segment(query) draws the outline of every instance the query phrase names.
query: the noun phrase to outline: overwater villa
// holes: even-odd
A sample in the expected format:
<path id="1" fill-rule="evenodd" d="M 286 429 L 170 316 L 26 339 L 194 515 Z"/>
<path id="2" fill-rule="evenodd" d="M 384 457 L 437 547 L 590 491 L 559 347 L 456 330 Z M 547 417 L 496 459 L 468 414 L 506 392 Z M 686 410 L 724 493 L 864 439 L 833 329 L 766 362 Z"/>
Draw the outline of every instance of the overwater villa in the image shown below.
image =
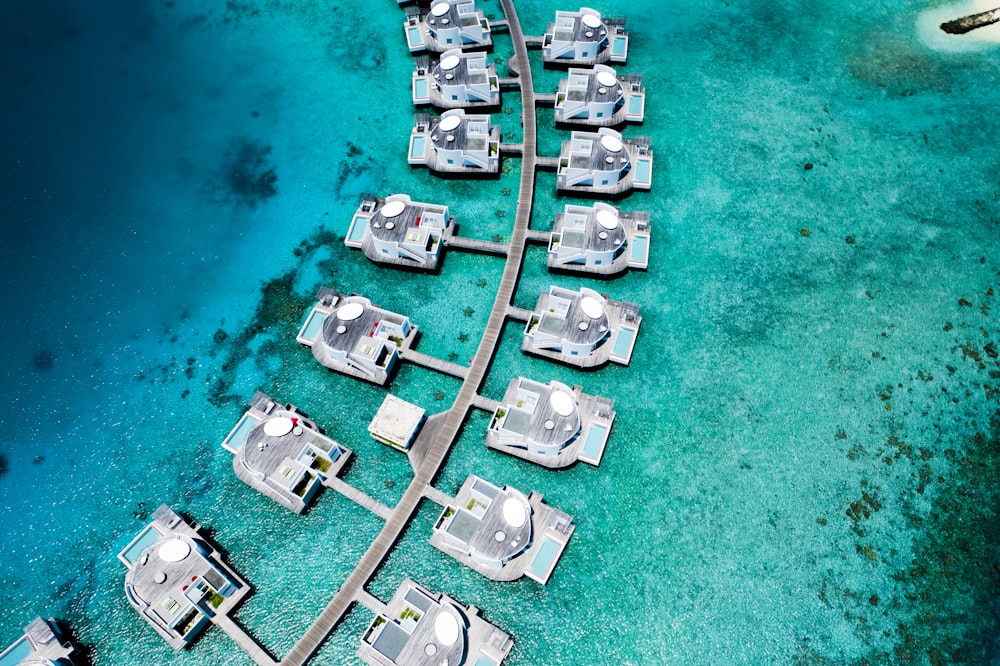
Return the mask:
<path id="1" fill-rule="evenodd" d="M 490 447 L 550 468 L 564 468 L 580 460 L 596 466 L 600 461 L 615 417 L 614 400 L 584 394 L 580 386 L 569 387 L 554 380 L 544 384 L 519 376 L 510 382 L 502 401 L 495 411 L 487 431 L 486 443 Z"/>
<path id="2" fill-rule="evenodd" d="M 499 170 L 500 140 L 500 129 L 493 126 L 489 114 L 466 114 L 463 109 L 453 109 L 443 113 L 438 119 L 426 114 L 417 114 L 409 142 L 408 161 L 410 165 L 423 165 L 438 173 L 459 173 L 467 175 L 497 174 Z"/>
<path id="3" fill-rule="evenodd" d="M 412 76 L 412 97 L 415 105 L 430 104 L 440 109 L 488 107 L 497 107 L 500 103 L 500 87 L 495 65 L 484 52 L 464 52 L 459 49 L 452 49 L 444 53 L 439 61 L 432 65 L 428 57 L 417 58 L 416 70 Z"/>
<path id="4" fill-rule="evenodd" d="M 153 514 L 153 520 L 117 555 L 128 569 L 125 580 L 125 593 L 130 604 L 176 651 L 188 646 L 203 629 L 218 616 L 229 614 L 250 588 L 221 558 L 220 554 L 200 536 L 198 524 L 190 525 L 168 506 L 162 504 Z"/>
<path id="5" fill-rule="evenodd" d="M 324 286 L 317 295 L 318 302 L 308 314 L 297 336 L 297 342 L 312 348 L 313 356 L 326 368 L 381 385 L 387 382 L 399 358 L 399 348 L 411 344 L 417 333 L 417 327 L 411 324 L 408 317 L 390 312 L 372 304 L 369 299 L 358 295 L 345 295 Z"/>
<path id="6" fill-rule="evenodd" d="M 607 62 L 623 63 L 627 61 L 628 45 L 628 35 L 624 28 L 625 18 L 615 18 L 603 19 L 599 11 L 584 7 L 577 11 L 557 11 L 555 22 L 549 24 L 543 37 L 542 50 L 543 62 L 549 64 L 578 65 L 592 65 Z"/>
<path id="7" fill-rule="evenodd" d="M 404 28 L 410 53 L 428 51 L 440 53 L 454 48 L 465 49 L 487 49 L 492 46 L 492 34 L 490 25 L 482 10 L 476 8 L 474 0 L 451 0 L 434 3 L 425 15 L 419 7 L 413 7 L 407 10 L 407 19 Z"/>
<path id="8" fill-rule="evenodd" d="M 434 594 L 407 577 L 396 591 L 383 612 L 378 614 L 363 635 L 357 655 L 364 661 L 374 666 L 500 666 L 513 645 L 510 635 L 480 617 L 478 609 L 472 606 L 464 607 L 454 600 L 442 594 Z"/>
<path id="9" fill-rule="evenodd" d="M 362 250 L 367 258 L 373 262 L 431 271 L 436 269 L 446 240 L 450 237 L 454 230 L 453 219 L 447 206 L 415 202 L 406 194 L 394 194 L 382 199 L 365 195 L 355 213 L 345 239 L 345 245 Z"/>
<path id="10" fill-rule="evenodd" d="M 566 123 L 613 127 L 627 122 L 642 123 L 644 115 L 645 91 L 640 73 L 619 78 L 614 69 L 605 65 L 596 65 L 591 69 L 570 68 L 566 79 L 560 81 L 554 105 L 556 123 Z"/>
<path id="11" fill-rule="evenodd" d="M 335 477 L 348 461 L 352 452 L 323 434 L 319 428 L 292 404 L 281 405 L 258 390 L 252 398 L 250 407 L 223 441 L 222 446 L 234 455 L 233 464 L 237 477 L 249 485 L 292 511 L 301 514 L 326 479 Z"/>
<path id="12" fill-rule="evenodd" d="M 579 367 L 595 367 L 610 361 L 625 365 L 629 363 L 641 321 L 639 306 L 633 303 L 613 301 L 593 290 L 585 287 L 576 292 L 551 285 L 548 291 L 542 293 L 524 331 L 522 351 Z"/>
<path id="13" fill-rule="evenodd" d="M 602 126 L 595 132 L 573 131 L 569 141 L 563 141 L 557 169 L 557 189 L 569 192 L 604 195 L 622 194 L 633 188 L 650 190 L 653 155 L 649 137 L 637 137 L 626 141 L 618 131 Z"/>
<path id="14" fill-rule="evenodd" d="M 649 213 L 642 211 L 624 213 L 612 205 L 602 202 L 596 202 L 591 206 L 566 204 L 563 212 L 556 215 L 549 243 L 547 264 L 550 269 L 611 275 L 620 273 L 630 268 L 646 269 L 648 265 L 649 245 Z"/>
<path id="15" fill-rule="evenodd" d="M 541 495 L 533 492 L 528 496 L 508 486 L 499 488 L 477 476 L 469 475 L 454 501 L 446 507 L 436 522 L 430 541 L 432 545 L 489 578 L 498 581 L 512 581 L 525 575 L 543 584 L 547 582 L 575 527 L 570 516 L 543 503 Z"/>
<path id="16" fill-rule="evenodd" d="M 64 637 L 55 619 L 46 620 L 38 617 L 25 627 L 23 636 L 0 652 L 0 666 L 76 666 L 81 663 L 77 658 L 80 654 L 77 646 Z"/>

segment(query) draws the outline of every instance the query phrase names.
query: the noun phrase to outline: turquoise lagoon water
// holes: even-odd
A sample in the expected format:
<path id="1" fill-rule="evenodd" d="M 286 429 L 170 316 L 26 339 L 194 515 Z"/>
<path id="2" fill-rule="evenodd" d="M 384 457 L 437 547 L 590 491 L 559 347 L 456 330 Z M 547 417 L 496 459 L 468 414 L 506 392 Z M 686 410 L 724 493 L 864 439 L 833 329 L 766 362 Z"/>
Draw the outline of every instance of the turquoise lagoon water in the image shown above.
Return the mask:
<path id="1" fill-rule="evenodd" d="M 650 268 L 607 281 L 547 274 L 543 247 L 529 248 L 514 304 L 530 308 L 547 285 L 591 286 L 642 305 L 643 323 L 631 364 L 584 373 L 521 354 L 519 325 L 508 323 L 482 393 L 498 399 L 513 375 L 566 382 L 615 399 L 618 414 L 601 465 L 551 472 L 485 448 L 488 414 L 474 411 L 435 485 L 453 494 L 470 473 L 543 495 L 578 525 L 548 584 L 489 582 L 427 544 L 439 507 L 425 505 L 370 587 L 386 600 L 406 575 L 473 605 L 516 638 L 509 664 L 987 663 L 997 657 L 998 309 L 999 49 L 986 43 L 961 51 L 927 37 L 922 16 L 951 9 L 934 1 L 781 5 L 750 0 L 712 6 L 614 0 L 599 9 L 630 17 L 629 71 L 643 72 L 648 98 L 646 122 L 624 133 L 653 136 L 653 188 L 622 200 L 624 210 L 651 210 Z M 501 259 L 450 252 L 436 277 L 377 268 L 341 243 L 362 192 L 448 203 L 466 236 L 508 238 L 516 206 L 519 160 L 496 181 L 443 181 L 406 164 L 411 64 L 398 7 L 348 3 L 54 2 L 0 9 L 4 54 L 3 193 L 3 382 L 0 562 L 0 645 L 10 645 L 36 614 L 65 619 L 99 664 L 248 664 L 225 635 L 211 628 L 192 650 L 175 655 L 124 601 L 124 568 L 116 558 L 164 501 L 211 528 L 232 563 L 256 588 L 236 617 L 275 653 L 284 654 L 324 606 L 379 529 L 381 520 L 328 491 L 302 517 L 286 511 L 236 480 L 221 444 L 258 388 L 296 405 L 356 454 L 345 479 L 391 505 L 412 477 L 406 458 L 369 439 L 366 429 L 386 390 L 324 371 L 293 338 L 319 284 L 360 292 L 420 325 L 422 352 L 463 362 L 474 352 L 502 271 Z M 404 363 L 391 391 L 432 411 L 447 408 L 459 389 L 457 381 Z M 350 665 L 370 613 L 354 610 L 320 651 L 314 663 Z M 555 174 L 541 172 L 531 226 L 545 230 L 568 199 L 554 195 Z M 525 34 L 541 34 L 558 6 L 549 0 L 518 3 Z M 508 142 L 519 141 L 520 100 L 506 92 L 496 120 Z M 554 156 L 564 136 L 540 108 L 539 153 Z M 561 76 L 532 52 L 536 89 L 552 92 Z M 510 39 L 498 33 L 494 57 L 509 56 Z"/>

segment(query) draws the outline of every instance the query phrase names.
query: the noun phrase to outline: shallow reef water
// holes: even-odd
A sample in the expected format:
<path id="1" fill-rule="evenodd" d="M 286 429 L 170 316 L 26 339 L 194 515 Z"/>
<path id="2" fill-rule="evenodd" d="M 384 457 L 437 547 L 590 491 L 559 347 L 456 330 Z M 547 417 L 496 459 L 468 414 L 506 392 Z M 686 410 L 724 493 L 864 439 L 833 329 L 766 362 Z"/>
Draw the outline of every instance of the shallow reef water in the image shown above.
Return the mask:
<path id="1" fill-rule="evenodd" d="M 749 0 L 712 6 L 610 0 L 596 9 L 628 18 L 629 62 L 622 70 L 644 74 L 647 119 L 623 134 L 653 137 L 653 189 L 623 198 L 621 209 L 651 211 L 650 267 L 609 280 L 547 272 L 544 247 L 529 245 L 513 304 L 530 309 L 548 285 L 585 286 L 640 304 L 643 321 L 631 364 L 582 372 L 521 353 L 521 325 L 509 321 L 480 394 L 499 400 L 511 378 L 554 379 L 615 400 L 617 418 L 601 465 L 552 472 L 485 448 L 486 412 L 472 410 L 434 486 L 453 494 L 470 473 L 532 492 L 574 517 L 577 528 L 549 583 L 493 583 L 432 548 L 427 541 L 440 507 L 425 502 L 369 588 L 386 600 L 406 576 L 473 606 L 515 638 L 510 666 L 608 664 L 989 664 L 999 659 L 1000 456 L 1000 195 L 998 191 L 1000 46 L 985 37 L 938 39 L 928 21 L 968 7 L 927 1 L 772 4 Z M 0 7 L 6 122 L 0 125 L 3 309 L 3 388 L 0 452 L 0 647 L 12 643 L 35 615 L 60 617 L 91 650 L 93 664 L 252 664 L 221 631 L 210 628 L 190 650 L 174 654 L 125 602 L 119 552 L 164 502 L 204 525 L 254 590 L 235 618 L 276 654 L 286 653 L 337 589 L 381 527 L 380 519 L 328 489 L 299 517 L 240 483 L 221 444 L 257 389 L 296 406 L 355 454 L 343 479 L 389 506 L 398 501 L 413 476 L 408 460 L 370 438 L 366 427 L 388 391 L 435 413 L 450 406 L 460 382 L 405 362 L 387 390 L 327 371 L 294 338 L 321 285 L 362 294 L 420 326 L 419 351 L 462 364 L 474 355 L 502 274 L 503 258 L 449 250 L 437 275 L 378 268 L 342 243 L 361 194 L 401 194 L 451 207 L 464 237 L 508 239 L 517 204 L 521 160 L 508 157 L 497 180 L 444 180 L 406 164 L 412 65 L 397 4 L 175 0 L 165 3 L 58 0 L 47 9 Z M 356 645 L 373 615 L 357 606 L 319 650 L 314 664 L 358 664 Z M 537 173 L 531 228 L 544 231 L 572 197 L 557 195 L 552 172 Z M 541 36 L 559 6 L 550 0 L 517 1 L 524 34 Z M 520 141 L 521 100 L 507 89 L 494 119 L 508 142 Z M 539 107 L 539 154 L 554 156 L 567 136 Z M 552 92 L 563 74 L 530 52 L 537 91 Z M 513 49 L 508 35 L 497 30 L 492 56 L 502 77 Z M 500 19 L 499 1 L 477 3 Z"/>

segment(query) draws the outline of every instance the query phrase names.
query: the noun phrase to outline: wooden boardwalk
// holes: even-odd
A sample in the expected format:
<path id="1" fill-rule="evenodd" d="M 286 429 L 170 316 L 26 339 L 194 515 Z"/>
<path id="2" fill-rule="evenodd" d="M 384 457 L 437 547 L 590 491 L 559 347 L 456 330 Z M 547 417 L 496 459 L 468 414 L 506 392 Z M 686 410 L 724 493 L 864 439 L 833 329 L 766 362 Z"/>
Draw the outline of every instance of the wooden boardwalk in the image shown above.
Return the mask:
<path id="1" fill-rule="evenodd" d="M 496 242 L 457 236 L 452 236 L 446 242 L 446 247 L 482 253 L 498 255 L 502 256 L 507 254 L 508 248 L 507 244 Z"/>
<path id="2" fill-rule="evenodd" d="M 411 349 L 404 350 L 400 350 L 400 358 L 405 361 L 408 361 L 426 368 L 434 370 L 460 379 L 465 379 L 467 372 L 467 368 L 458 364 L 440 359 Z"/>
<path id="3" fill-rule="evenodd" d="M 533 201 L 537 150 L 537 131 L 535 113 L 523 114 L 523 153 L 516 216 L 503 273 L 487 325 L 454 403 L 448 411 L 415 472 L 413 479 L 380 532 L 341 587 L 316 620 L 280 663 L 284 666 L 305 664 L 319 648 L 354 603 L 396 543 L 415 514 L 419 504 L 429 491 L 431 484 L 453 444 L 483 382 L 500 339 L 522 265 Z M 531 71 L 524 38 L 512 0 L 501 0 L 515 50 L 514 61 L 520 74 L 522 104 L 524 109 L 533 109 L 535 104 Z"/>
<path id="4" fill-rule="evenodd" d="M 508 306 L 507 311 L 507 315 L 513 320 L 527 323 L 532 315 L 534 314 L 534 311 L 513 306 Z"/>
<path id="5" fill-rule="evenodd" d="M 243 628 L 227 615 L 223 614 L 217 614 L 211 618 L 211 622 L 222 630 L 259 666 L 275 666 L 279 663 L 267 652 L 265 648 L 246 632 Z"/>
<path id="6" fill-rule="evenodd" d="M 338 492 L 347 498 L 365 508 L 384 520 L 388 519 L 392 512 L 391 508 L 350 485 L 338 477 L 328 477 L 325 481 L 323 485 L 332 489 Z"/>

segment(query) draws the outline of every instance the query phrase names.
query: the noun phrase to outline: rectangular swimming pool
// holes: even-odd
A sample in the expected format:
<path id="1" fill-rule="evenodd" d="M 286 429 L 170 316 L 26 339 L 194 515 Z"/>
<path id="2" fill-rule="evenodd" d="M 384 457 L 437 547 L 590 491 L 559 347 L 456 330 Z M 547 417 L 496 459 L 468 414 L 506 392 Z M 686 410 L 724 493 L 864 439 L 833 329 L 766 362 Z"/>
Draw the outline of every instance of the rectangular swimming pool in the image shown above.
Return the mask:
<path id="1" fill-rule="evenodd" d="M 644 95 L 631 95 L 629 98 L 627 113 L 630 116 L 642 117 L 644 108 Z"/>
<path id="2" fill-rule="evenodd" d="M 594 423 L 590 425 L 583 447 L 582 446 L 580 457 L 588 462 L 592 461 L 599 462 L 605 444 L 607 439 L 608 427 L 603 424 Z"/>
<path id="3" fill-rule="evenodd" d="M 647 190 L 651 182 L 651 159 L 647 158 L 641 158 L 636 160 L 636 165 L 634 182 L 636 186 L 644 186 Z"/>
<path id="4" fill-rule="evenodd" d="M 134 564 L 146 549 L 156 543 L 161 537 L 160 533 L 150 524 L 121 552 L 120 557 L 125 559 L 130 564 Z"/>
<path id="5" fill-rule="evenodd" d="M 311 341 L 315 340 L 321 329 L 327 315 L 313 308 L 309 315 L 299 334 L 299 338 Z"/>
<path id="6" fill-rule="evenodd" d="M 644 235 L 636 235 L 631 239 L 631 243 L 629 249 L 629 265 L 632 266 L 645 268 L 648 264 L 649 244 L 649 237 Z"/>
<path id="7" fill-rule="evenodd" d="M 237 451 L 245 445 L 248 433 L 261 422 L 245 413 L 244 415 L 231 433 L 223 443 L 224 447 Z"/>
<path id="8" fill-rule="evenodd" d="M 619 330 L 612 349 L 612 355 L 626 360 L 630 359 L 633 342 L 636 333 L 636 329 L 624 327 Z"/>
<path id="9" fill-rule="evenodd" d="M 627 37 L 615 37 L 612 42 L 611 49 L 611 55 L 617 58 L 624 58 L 627 54 Z"/>
<path id="10" fill-rule="evenodd" d="M 423 38 L 419 27 L 415 26 L 410 26 L 406 29 L 408 45 L 411 51 L 412 50 L 418 49 L 424 46 Z"/>
<path id="11" fill-rule="evenodd" d="M 368 218 L 360 216 L 354 216 L 346 241 L 360 243 L 364 237 L 364 233 L 367 227 Z"/>
<path id="12" fill-rule="evenodd" d="M 412 137 L 409 156 L 411 160 L 418 160 L 422 162 L 425 158 L 426 152 L 426 136 L 417 135 Z"/>
<path id="13" fill-rule="evenodd" d="M 541 545 L 532 562 L 529 568 L 533 574 L 543 581 L 547 579 L 554 565 L 554 561 L 560 550 L 560 544 L 550 539 L 545 539 Z"/>
<path id="14" fill-rule="evenodd" d="M 421 77 L 413 79 L 413 91 L 414 101 L 424 101 L 429 99 L 428 90 L 428 82 L 426 78 Z"/>
<path id="15" fill-rule="evenodd" d="M 13 644 L 0 655 L 0 666 L 15 666 L 32 654 L 33 648 L 26 637 L 22 637 L 21 639 Z"/>

